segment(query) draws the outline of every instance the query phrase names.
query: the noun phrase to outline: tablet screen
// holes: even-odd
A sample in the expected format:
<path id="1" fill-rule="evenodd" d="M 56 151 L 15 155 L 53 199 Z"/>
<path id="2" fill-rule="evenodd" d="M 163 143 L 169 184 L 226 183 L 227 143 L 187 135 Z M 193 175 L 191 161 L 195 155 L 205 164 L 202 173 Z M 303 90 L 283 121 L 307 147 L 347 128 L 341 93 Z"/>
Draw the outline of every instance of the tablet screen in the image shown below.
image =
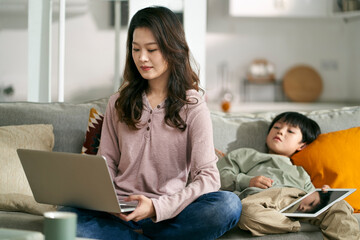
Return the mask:
<path id="1" fill-rule="evenodd" d="M 336 202 L 346 197 L 356 190 L 354 189 L 328 189 L 325 193 L 320 189 L 316 189 L 315 191 L 308 194 L 291 204 L 287 207 L 280 211 L 281 212 L 288 216 L 297 217 L 314 217 L 318 215 L 327 209 Z"/>

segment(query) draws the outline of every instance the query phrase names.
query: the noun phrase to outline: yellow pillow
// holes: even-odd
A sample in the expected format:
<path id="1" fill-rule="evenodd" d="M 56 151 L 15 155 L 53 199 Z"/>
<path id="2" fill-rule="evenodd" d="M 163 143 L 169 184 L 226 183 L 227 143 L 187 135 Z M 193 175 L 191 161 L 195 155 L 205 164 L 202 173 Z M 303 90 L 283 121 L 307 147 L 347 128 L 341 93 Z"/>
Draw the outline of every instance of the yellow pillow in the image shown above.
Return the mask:
<path id="1" fill-rule="evenodd" d="M 359 169 L 360 153 L 360 127 L 356 127 L 349 129 L 322 134 L 312 143 L 306 147 L 306 148 L 292 156 L 293 163 L 296 165 L 301 166 L 308 172 L 315 187 L 319 188 L 326 184 L 327 184 L 332 188 L 354 188 L 358 189 L 345 200 L 353 207 L 355 212 L 360 212 L 360 173 Z"/>

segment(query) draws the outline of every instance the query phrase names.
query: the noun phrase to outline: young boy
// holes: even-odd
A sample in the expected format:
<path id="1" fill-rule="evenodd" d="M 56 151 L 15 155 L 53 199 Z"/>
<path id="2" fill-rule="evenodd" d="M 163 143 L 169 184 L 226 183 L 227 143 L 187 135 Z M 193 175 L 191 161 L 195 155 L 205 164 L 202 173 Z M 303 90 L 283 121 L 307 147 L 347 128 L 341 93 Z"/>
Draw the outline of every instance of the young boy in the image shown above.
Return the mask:
<path id="1" fill-rule="evenodd" d="M 298 198 L 315 189 L 308 174 L 302 167 L 293 165 L 290 158 L 295 152 L 300 151 L 317 138 L 320 133 L 320 128 L 316 122 L 299 113 L 293 112 L 285 112 L 275 117 L 269 127 L 266 144 L 270 153 L 261 153 L 253 149 L 243 148 L 232 151 L 218 162 L 218 167 L 220 172 L 222 189 L 235 192 L 242 201 L 243 208 L 238 225 L 241 229 L 250 231 L 255 236 L 270 234 L 290 232 L 296 232 L 300 230 L 300 222 L 282 215 L 279 211 Z M 325 239 L 360 239 L 360 235 L 358 221 L 352 216 L 353 210 L 349 204 L 342 200 L 317 217 L 302 219 L 321 228 Z M 324 184 L 323 189 L 330 188 Z"/>

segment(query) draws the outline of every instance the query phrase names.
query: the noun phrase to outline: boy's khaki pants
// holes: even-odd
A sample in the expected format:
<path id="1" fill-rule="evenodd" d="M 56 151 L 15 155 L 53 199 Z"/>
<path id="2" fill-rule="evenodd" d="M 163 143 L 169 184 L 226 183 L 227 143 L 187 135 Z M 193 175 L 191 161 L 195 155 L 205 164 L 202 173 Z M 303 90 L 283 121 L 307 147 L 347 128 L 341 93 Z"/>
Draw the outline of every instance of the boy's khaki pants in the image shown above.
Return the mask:
<path id="1" fill-rule="evenodd" d="M 238 225 L 241 229 L 250 231 L 255 236 L 261 236 L 267 234 L 273 234 L 291 232 L 296 232 L 300 230 L 300 224 L 298 220 L 310 223 L 319 226 L 325 239 L 360 239 L 359 223 L 356 218 L 352 216 L 353 210 L 351 206 L 344 200 L 338 202 L 331 207 L 326 211 L 315 218 L 290 219 L 278 211 L 293 202 L 301 196 L 305 195 L 305 192 L 295 188 L 272 188 L 253 195 L 248 196 L 241 201 L 243 207 L 240 219 Z"/>

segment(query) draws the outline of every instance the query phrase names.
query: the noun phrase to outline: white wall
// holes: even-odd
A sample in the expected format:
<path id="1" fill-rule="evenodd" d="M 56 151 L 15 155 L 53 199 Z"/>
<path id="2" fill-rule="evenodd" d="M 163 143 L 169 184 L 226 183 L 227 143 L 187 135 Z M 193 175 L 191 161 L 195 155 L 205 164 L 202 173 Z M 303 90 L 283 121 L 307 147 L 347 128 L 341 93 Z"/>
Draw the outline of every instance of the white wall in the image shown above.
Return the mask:
<path id="1" fill-rule="evenodd" d="M 14 96 L 7 97 L 0 94 L 0 100 L 6 101 L 17 100 L 26 100 L 27 92 L 27 77 L 28 49 L 27 45 L 28 43 L 26 27 L 27 27 L 27 14 L 25 11 L 20 14 L 14 15 L 18 17 L 13 17 L 9 14 L 0 12 L 0 90 L 11 85 L 14 87 L 16 92 Z"/>
<path id="2" fill-rule="evenodd" d="M 317 69 L 323 78 L 325 87 L 320 101 L 360 101 L 360 70 L 358 66 L 360 62 L 360 17 L 347 23 L 339 19 L 273 19 L 233 18 L 228 15 L 228 1 L 220 0 L 208 0 L 206 47 L 206 85 L 209 101 L 218 96 L 220 80 L 217 71 L 218 65 L 222 62 L 227 62 L 229 67 L 232 90 L 240 102 L 240 79 L 244 76 L 249 63 L 255 58 L 264 57 L 276 64 L 277 77 L 281 78 L 290 67 L 299 63 L 306 63 Z M 115 37 L 113 28 L 109 26 L 109 5 L 106 1 L 89 0 L 88 12 L 67 18 L 66 27 L 65 80 L 65 101 L 83 101 L 109 96 L 113 91 Z M 6 16 L 0 10 L 0 86 L 13 83 L 16 93 L 11 99 L 4 100 L 26 100 L 27 78 L 27 16 L 26 11 L 15 18 L 10 15 Z M 53 25 L 52 98 L 55 102 L 57 98 L 57 32 L 58 22 L 54 21 Z M 268 100 L 269 88 L 264 92 L 250 91 L 253 98 L 264 96 Z M 126 32 L 122 31 L 121 42 L 126 40 Z M 122 63 L 125 56 L 121 55 Z M 121 46 L 126 45 L 122 42 Z"/>
<path id="3" fill-rule="evenodd" d="M 114 64 L 115 58 L 115 34 L 114 27 L 110 26 L 110 6 L 109 2 L 103 1 L 93 1 L 89 1 L 88 11 L 84 14 L 66 19 L 65 60 L 65 101 L 79 102 L 106 97 L 110 95 L 114 92 L 114 84 L 113 84 L 115 68 Z M 124 53 L 123 47 L 126 40 L 126 31 L 122 30 L 120 36 L 120 44 L 121 52 Z M 123 64 L 125 55 L 121 53 L 120 58 Z M 57 64 L 56 60 L 58 56 L 55 49 L 54 60 Z M 57 34 L 57 23 L 54 23 L 54 27 Z M 53 76 L 55 80 L 58 72 L 55 71 Z M 57 47 L 57 38 L 54 37 L 55 44 Z M 55 94 L 58 92 L 54 89 Z"/>
<path id="4" fill-rule="evenodd" d="M 113 80 L 114 76 L 115 42 L 114 28 L 110 26 L 110 3 L 105 1 L 88 0 L 87 11 L 80 13 L 67 15 L 65 33 L 65 101 L 77 102 L 100 98 L 108 96 L 114 92 Z M 26 101 L 27 97 L 27 81 L 28 77 L 27 67 L 28 63 L 27 58 L 28 54 L 27 37 L 27 8 L 22 12 L 18 12 L 19 19 L 9 17 L 1 16 L 0 21 L 6 18 L 6 22 L 2 21 L 0 25 L 0 86 L 7 86 L 11 83 L 15 89 L 15 96 L 5 99 L 7 101 Z M 51 95 L 52 101 L 57 101 L 58 55 L 58 16 L 55 12 L 53 16 L 52 33 L 52 77 L 51 81 L 52 93 Z M 121 46 L 126 40 L 126 31 L 122 31 L 120 36 Z M 121 59 L 126 58 L 122 54 Z"/>
<path id="5" fill-rule="evenodd" d="M 347 23 L 340 19 L 328 18 L 310 19 L 300 18 L 296 19 L 284 18 L 250 18 L 230 17 L 228 13 L 228 5 L 218 0 L 209 0 L 208 5 L 207 54 L 207 84 L 209 100 L 214 100 L 218 96 L 220 79 L 217 70 L 220 63 L 227 62 L 230 73 L 231 89 L 239 101 L 243 98 L 238 95 L 242 92 L 240 82 L 245 76 L 247 68 L 254 58 L 265 58 L 275 64 L 277 78 L 281 79 L 289 68 L 297 64 L 307 64 L 315 68 L 323 78 L 324 88 L 319 101 L 360 101 L 360 83 L 360 73 L 358 69 L 360 54 L 360 43 L 359 39 L 360 31 L 360 18 L 356 19 Z M 263 98 L 267 94 L 272 93 L 268 87 L 264 92 L 252 91 L 253 98 L 264 99 L 271 99 L 271 97 Z"/>
<path id="6" fill-rule="evenodd" d="M 348 85 L 349 97 L 350 95 L 352 99 L 356 99 L 359 103 L 360 95 L 360 66 L 359 68 L 360 60 L 360 19 L 359 17 L 356 21 L 352 22 L 349 23 L 349 48 L 348 52 L 349 56 L 349 74 L 348 78 L 350 79 L 351 84 Z"/>
<path id="7" fill-rule="evenodd" d="M 98 0 L 88 0 L 87 11 L 66 16 L 65 37 L 65 84 L 64 88 L 65 94 L 64 101 L 78 102 L 110 96 L 114 91 L 115 32 L 114 27 L 110 27 L 110 1 Z M 1 53 L 0 62 L 0 87 L 7 82 L 12 83 L 15 88 L 16 93 L 14 98 L 4 100 L 26 101 L 27 67 L 28 62 L 26 61 L 27 51 L 27 10 L 26 7 L 20 15 L 23 20 L 22 25 L 19 29 L 13 30 L 15 24 L 18 20 L 11 18 L 5 18 L 9 23 L 4 26 L 0 25 L 0 49 Z M 184 0 L 184 7 L 186 12 L 184 15 L 184 23 L 190 47 L 193 51 L 194 57 L 200 66 L 202 72 L 201 77 L 205 79 L 205 49 L 206 13 L 206 0 L 192 2 L 192 0 Z M 58 17 L 56 12 L 53 17 L 52 32 L 52 43 L 51 97 L 52 101 L 57 101 L 58 69 Z M 126 29 L 123 29 L 120 37 L 120 73 L 122 74 L 124 66 L 125 56 Z M 155 4 L 165 5 L 161 3 L 169 2 L 169 7 L 173 6 L 174 1 L 161 0 L 157 1 L 143 1 L 143 7 Z M 137 11 L 136 4 L 142 2 L 137 0 L 129 3 Z M 197 20 L 198 24 L 194 24 L 190 18 L 195 17 L 202 18 Z M 24 41 L 16 37 L 20 35 L 26 36 Z M 10 62 L 7 58 L 8 54 L 15 59 Z M 20 61 L 17 60 L 22 54 L 25 58 Z M 195 27 L 195 33 L 200 33 L 200 36 L 193 36 Z M 191 11 L 189 10 L 200 8 L 201 11 Z"/>

